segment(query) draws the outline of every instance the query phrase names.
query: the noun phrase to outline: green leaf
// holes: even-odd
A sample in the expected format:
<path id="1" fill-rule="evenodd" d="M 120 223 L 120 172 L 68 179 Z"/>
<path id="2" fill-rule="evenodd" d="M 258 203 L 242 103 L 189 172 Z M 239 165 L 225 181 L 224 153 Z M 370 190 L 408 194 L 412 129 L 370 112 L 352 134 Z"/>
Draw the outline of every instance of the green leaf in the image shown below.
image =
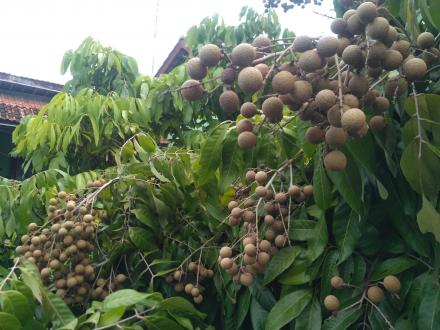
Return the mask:
<path id="1" fill-rule="evenodd" d="M 326 210 L 330 207 L 332 200 L 332 186 L 324 168 L 322 152 L 318 150 L 315 155 L 315 159 L 313 179 L 313 195 L 315 202 L 322 210 Z"/>
<path id="2" fill-rule="evenodd" d="M 23 294 L 18 291 L 14 290 L 9 290 L 1 292 L 2 311 L 15 315 L 23 325 L 26 323 L 28 319 L 33 317 L 33 310 L 27 299 Z"/>
<path id="3" fill-rule="evenodd" d="M 339 172 L 327 171 L 327 173 L 334 184 L 343 198 L 357 213 L 362 215 L 364 211 L 363 208 L 363 184 L 360 172 L 358 167 L 355 161 L 350 157 L 348 153 L 346 153 L 347 161 L 347 166 L 345 170 Z"/>
<path id="4" fill-rule="evenodd" d="M 121 307 L 121 306 L 128 307 L 132 306 L 141 302 L 151 296 L 153 294 L 146 293 L 142 293 L 132 289 L 122 289 L 124 290 L 119 290 L 107 296 L 103 302 L 103 309 L 108 310 Z"/>
<path id="5" fill-rule="evenodd" d="M 147 325 L 147 329 L 156 330 L 183 330 L 185 329 L 176 322 L 170 318 L 165 316 L 159 316 L 153 315 L 151 316 L 147 316 L 144 320 L 145 324 Z"/>
<path id="6" fill-rule="evenodd" d="M 427 329 L 432 330 L 437 329 L 440 324 L 440 287 L 438 283 L 433 281 L 429 281 L 425 286 L 421 295 L 420 300 L 420 304 L 418 310 L 418 320 L 417 324 L 419 329 Z"/>
<path id="7" fill-rule="evenodd" d="M 304 241 L 306 241 L 312 239 L 314 234 L 314 229 L 316 225 L 317 222 L 312 220 L 299 220 L 296 219 L 291 221 L 291 226 L 289 232 L 289 238 L 293 240 Z"/>
<path id="8" fill-rule="evenodd" d="M 406 148 L 403 153 L 400 163 L 403 172 L 406 178 L 413 189 L 420 194 L 424 194 L 431 199 L 435 198 L 440 189 L 440 177 L 438 174 L 438 170 L 440 167 L 440 159 L 424 142 L 419 146 L 419 139 L 414 139 Z M 419 158 L 419 150 L 421 151 Z"/>
<path id="9" fill-rule="evenodd" d="M 271 282 L 279 275 L 282 273 L 294 262 L 295 258 L 299 255 L 302 250 L 302 248 L 298 246 L 290 246 L 280 250 L 271 260 L 269 264 L 265 273 L 263 284 L 266 285 Z"/>
<path id="10" fill-rule="evenodd" d="M 51 292 L 46 291 L 44 287 L 42 291 L 43 297 L 42 308 L 46 315 L 50 316 L 53 322 L 54 327 L 57 327 L 65 325 L 73 321 L 75 317 L 69 308 L 60 297 Z"/>
<path id="11" fill-rule="evenodd" d="M 115 323 L 121 319 L 125 312 L 126 307 L 123 305 L 113 308 L 101 315 L 98 325 L 99 327 L 108 326 L 114 323 Z"/>
<path id="12" fill-rule="evenodd" d="M 215 170 L 219 167 L 222 159 L 223 140 L 230 124 L 229 122 L 224 122 L 216 127 L 206 140 L 204 144 L 201 149 L 200 162 L 199 179 L 199 183 L 202 185 L 206 183 L 210 178 Z"/>
<path id="13" fill-rule="evenodd" d="M 326 295 L 330 294 L 332 289 L 331 287 L 330 280 L 333 276 L 338 274 L 337 263 L 339 259 L 339 253 L 335 250 L 331 250 L 325 257 L 322 268 L 321 275 L 320 297 L 321 297 L 322 301 Z"/>
<path id="14" fill-rule="evenodd" d="M 347 259 L 353 252 L 357 242 L 361 238 L 360 223 L 360 217 L 354 210 L 349 208 L 347 204 L 344 203 L 337 206 L 334 214 L 333 221 L 333 232 L 335 237 L 339 252 L 340 256 L 339 263 L 341 263 Z"/>
<path id="15" fill-rule="evenodd" d="M 21 325 L 19 320 L 13 315 L 4 312 L 0 312 L 0 330 L 19 330 L 23 329 L 22 325 Z"/>
<path id="16" fill-rule="evenodd" d="M 388 259 L 379 264 L 373 272 L 371 278 L 372 281 L 382 280 L 386 275 L 392 275 L 400 273 L 415 266 L 418 262 L 416 260 L 403 257 L 395 257 L 397 258 Z"/>
<path id="17" fill-rule="evenodd" d="M 417 213 L 417 222 L 422 233 L 432 233 L 437 241 L 440 242 L 440 215 L 429 201 L 423 195 L 423 202 L 421 210 Z"/>
<path id="18" fill-rule="evenodd" d="M 267 316 L 269 312 L 261 306 L 257 299 L 253 298 L 252 299 L 250 308 L 251 320 L 253 330 L 263 330 L 266 322 Z"/>
<path id="19" fill-rule="evenodd" d="M 307 258 L 311 261 L 313 261 L 321 255 L 324 250 L 326 246 L 328 241 L 327 224 L 324 216 L 322 215 L 319 219 L 313 231 L 313 236 L 310 240 L 307 250 Z"/>
<path id="20" fill-rule="evenodd" d="M 270 311 L 267 317 L 267 321 L 265 327 L 266 330 L 276 330 L 280 329 L 285 325 L 300 315 L 312 298 L 312 294 L 310 290 L 300 289 L 289 294 L 281 298 L 273 307 Z"/>
<path id="21" fill-rule="evenodd" d="M 339 312 L 334 316 L 324 322 L 322 329 L 325 330 L 344 330 L 348 328 L 358 320 L 363 313 L 363 309 L 353 308 L 343 311 Z"/>
<path id="22" fill-rule="evenodd" d="M 312 301 L 304 310 L 295 321 L 295 330 L 320 330 L 322 321 L 321 310 L 319 299 L 315 297 Z"/>
<path id="23" fill-rule="evenodd" d="M 150 153 L 155 151 L 157 147 L 156 148 L 156 144 L 154 140 L 150 135 L 143 133 L 139 134 L 138 134 L 136 138 L 139 144 L 145 151 L 150 152 Z"/>
<path id="24" fill-rule="evenodd" d="M 143 251 L 149 251 L 154 250 L 158 247 L 154 244 L 154 234 L 150 231 L 143 228 L 137 227 L 130 227 L 128 231 L 128 234 L 130 239 L 136 247 Z"/>
<path id="25" fill-rule="evenodd" d="M 159 308 L 167 310 L 175 311 L 191 315 L 196 317 L 200 319 L 205 319 L 206 315 L 198 311 L 190 302 L 185 299 L 181 297 L 172 297 L 162 301 L 159 305 Z"/>
<path id="26" fill-rule="evenodd" d="M 240 295 L 238 299 L 237 310 L 237 320 L 236 324 L 237 328 L 241 328 L 240 327 L 244 321 L 248 313 L 250 307 L 251 299 L 251 295 L 250 291 L 246 288 L 245 287 L 244 292 L 243 291 Z"/>
<path id="27" fill-rule="evenodd" d="M 276 300 L 272 293 L 267 287 L 263 286 L 258 277 L 257 277 L 249 288 L 252 295 L 259 303 L 262 307 L 268 311 L 269 311 L 276 302 Z"/>

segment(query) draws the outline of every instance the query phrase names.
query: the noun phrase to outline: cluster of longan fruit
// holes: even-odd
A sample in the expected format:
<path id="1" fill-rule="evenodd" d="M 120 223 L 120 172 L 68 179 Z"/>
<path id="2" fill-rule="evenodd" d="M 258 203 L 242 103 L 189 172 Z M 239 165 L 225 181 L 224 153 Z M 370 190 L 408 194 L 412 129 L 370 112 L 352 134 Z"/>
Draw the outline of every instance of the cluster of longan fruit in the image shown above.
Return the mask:
<path id="1" fill-rule="evenodd" d="M 242 242 L 242 248 L 225 246 L 220 249 L 218 262 L 221 268 L 228 272 L 236 282 L 246 286 L 252 285 L 255 273 L 263 273 L 272 256 L 276 254 L 279 248 L 284 247 L 288 242 L 288 236 L 289 208 L 293 208 L 300 203 L 304 202 L 307 198 L 313 195 L 313 188 L 310 184 L 302 187 L 295 185 L 290 186 L 279 183 L 279 192 L 273 192 L 275 182 L 269 182 L 269 171 L 262 170 L 258 171 L 250 170 L 246 172 L 246 180 L 251 186 L 244 186 L 240 183 L 236 191 L 236 198 L 227 204 L 230 212 L 228 220 L 233 227 L 242 224 L 245 232 Z M 260 209 L 265 210 L 261 216 Z M 271 174 L 278 175 L 278 171 Z"/>
<path id="2" fill-rule="evenodd" d="M 312 125 L 306 133 L 307 140 L 313 144 L 325 143 L 327 152 L 324 158 L 324 166 L 330 171 L 343 171 L 347 166 L 347 157 L 338 149 L 350 139 L 364 137 L 370 128 L 377 131 L 385 129 L 387 121 L 384 115 L 390 105 L 389 99 L 407 92 L 409 82 L 422 80 L 427 72 L 427 65 L 439 62 L 440 52 L 435 46 L 435 38 L 430 32 L 422 32 L 417 39 L 417 45 L 413 45 L 405 36 L 388 23 L 387 10 L 367 0 L 354 9 L 347 10 L 343 17 L 332 20 L 331 29 L 338 37 L 324 36 L 318 39 L 297 35 L 289 49 L 293 52 L 275 52 L 279 44 L 265 36 L 258 36 L 252 44 L 240 43 L 228 54 L 215 45 L 209 44 L 201 48 L 199 56 L 188 60 L 188 73 L 193 78 L 182 85 L 181 92 L 185 99 L 192 101 L 201 99 L 205 94 L 201 80 L 206 76 L 208 67 L 217 65 L 222 57 L 228 64 L 220 76 L 224 89 L 219 98 L 219 105 L 226 114 L 242 114 L 236 125 L 239 146 L 244 149 L 254 148 L 257 142 L 254 116 L 259 115 L 256 121 L 261 121 L 261 116 L 268 123 L 276 126 L 283 120 L 285 108 L 295 111 L 300 119 L 310 121 Z M 272 88 L 271 94 L 260 96 L 256 102 L 242 102 L 238 94 L 251 95 L 265 89 L 266 81 Z M 384 95 L 374 88 L 373 82 L 380 77 L 384 79 Z M 392 71 L 396 71 L 395 77 L 385 76 Z"/>
<path id="3" fill-rule="evenodd" d="M 96 277 L 94 268 L 90 261 L 90 257 L 95 248 L 96 230 L 98 218 L 98 213 L 89 205 L 79 203 L 75 195 L 60 191 L 57 196 L 50 199 L 47 207 L 48 223 L 42 226 L 32 223 L 28 225 L 29 233 L 21 237 L 22 245 L 17 246 L 16 253 L 23 256 L 38 267 L 43 283 L 51 289 L 56 290 L 56 294 L 63 298 L 67 304 L 82 304 L 90 294 L 93 298 L 105 299 L 109 290 L 102 285 L 94 288 L 94 284 Z M 118 274 L 115 281 L 120 284 L 125 281 L 125 275 Z M 103 279 L 98 279 L 98 283 L 107 282 Z"/>
<path id="4" fill-rule="evenodd" d="M 192 261 L 188 263 L 186 271 L 179 269 L 175 270 L 174 273 L 169 275 L 165 277 L 165 282 L 169 284 L 174 284 L 174 289 L 176 293 L 184 292 L 189 295 L 193 298 L 194 303 L 201 304 L 203 300 L 202 289 L 199 283 L 204 281 L 206 279 L 212 279 L 214 276 L 214 271 L 208 268 L 200 262 Z"/>
<path id="5" fill-rule="evenodd" d="M 380 287 L 382 286 L 387 291 L 391 294 L 397 294 L 401 287 L 400 279 L 393 275 L 389 275 L 384 278 L 382 282 L 376 283 L 367 287 L 366 296 L 372 303 L 377 304 L 384 300 L 385 296 L 384 290 Z M 334 295 L 327 295 L 324 300 L 324 305 L 326 309 L 332 312 L 337 312 L 340 308 L 340 302 L 338 298 Z M 340 289 L 344 288 L 349 287 L 340 276 L 335 276 L 330 279 L 331 286 L 335 289 Z"/>

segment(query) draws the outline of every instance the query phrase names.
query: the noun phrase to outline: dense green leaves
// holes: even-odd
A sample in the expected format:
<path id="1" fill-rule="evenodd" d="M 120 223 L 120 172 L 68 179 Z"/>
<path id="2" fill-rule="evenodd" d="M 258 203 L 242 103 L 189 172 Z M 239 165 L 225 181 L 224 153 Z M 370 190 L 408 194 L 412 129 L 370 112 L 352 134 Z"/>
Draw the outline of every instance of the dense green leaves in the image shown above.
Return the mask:
<path id="1" fill-rule="evenodd" d="M 352 324 L 356 322 L 363 313 L 362 309 L 353 308 L 338 313 L 334 316 L 324 322 L 322 329 L 325 330 L 344 330 L 349 328 Z"/>
<path id="2" fill-rule="evenodd" d="M 440 215 L 429 201 L 423 195 L 423 202 L 422 207 L 417 216 L 417 220 L 421 233 L 428 233 L 426 232 L 432 233 L 437 241 L 440 242 Z"/>
<path id="3" fill-rule="evenodd" d="M 310 301 L 312 297 L 311 291 L 307 290 L 297 290 L 281 298 L 270 311 L 267 317 L 267 321 L 265 327 L 266 330 L 277 330 L 282 328 L 286 324 L 300 315 L 301 313 Z"/>
<path id="4" fill-rule="evenodd" d="M 323 210 L 325 210 L 329 208 L 332 201 L 332 188 L 331 183 L 328 177 L 324 168 L 323 162 L 323 158 L 321 152 L 317 152 L 315 155 L 314 170 L 313 182 L 314 192 L 314 199 L 317 205 Z"/>
<path id="5" fill-rule="evenodd" d="M 360 225 L 361 220 L 359 215 L 355 211 L 351 209 L 345 204 L 340 204 L 336 209 L 333 218 L 333 230 L 338 248 L 340 256 L 339 263 L 341 263 L 347 259 L 353 252 L 355 247 L 358 240 L 361 236 L 361 223 Z"/>
<path id="6" fill-rule="evenodd" d="M 292 247 L 287 247 L 283 249 L 273 257 L 269 264 L 266 272 L 264 278 L 264 284 L 268 284 L 289 267 L 302 250 L 299 246 L 290 246 Z"/>
<path id="7" fill-rule="evenodd" d="M 384 278 L 385 276 L 390 275 L 398 274 L 416 265 L 417 261 L 416 260 L 404 257 L 395 257 L 397 258 L 388 259 L 377 265 L 371 276 L 371 280 L 376 281 Z"/>

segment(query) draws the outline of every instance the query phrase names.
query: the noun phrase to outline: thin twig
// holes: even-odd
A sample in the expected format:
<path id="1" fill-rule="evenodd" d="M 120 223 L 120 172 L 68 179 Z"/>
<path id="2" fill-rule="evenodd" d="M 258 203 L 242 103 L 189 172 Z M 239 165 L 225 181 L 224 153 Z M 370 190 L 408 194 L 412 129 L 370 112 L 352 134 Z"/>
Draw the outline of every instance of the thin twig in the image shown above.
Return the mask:
<path id="1" fill-rule="evenodd" d="M 416 88 L 415 89 L 415 84 L 413 81 L 411 84 L 413 91 L 413 95 L 415 104 L 417 123 L 417 125 L 418 135 L 415 137 L 419 139 L 418 156 L 419 160 L 421 158 L 422 150 L 422 137 L 421 120 L 419 106 Z"/>

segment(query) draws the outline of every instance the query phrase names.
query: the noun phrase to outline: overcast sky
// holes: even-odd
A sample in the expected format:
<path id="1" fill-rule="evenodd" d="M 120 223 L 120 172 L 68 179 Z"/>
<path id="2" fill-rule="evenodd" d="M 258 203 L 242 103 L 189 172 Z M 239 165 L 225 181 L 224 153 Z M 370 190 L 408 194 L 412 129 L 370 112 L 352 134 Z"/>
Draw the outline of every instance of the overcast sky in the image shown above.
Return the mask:
<path id="1" fill-rule="evenodd" d="M 152 74 L 158 69 L 177 41 L 193 25 L 197 24 L 205 17 L 217 13 L 224 18 L 227 24 L 237 24 L 240 7 L 247 5 L 261 12 L 264 10 L 262 0 L 117 0 L 0 0 L 0 7 L 0 71 L 22 76 L 54 82 L 63 83 L 69 79 L 68 75 L 62 76 L 59 71 L 62 56 L 66 50 L 77 47 L 85 37 L 90 36 L 136 59 L 141 73 Z M 316 36 L 329 33 L 330 20 L 313 12 L 329 13 L 333 0 L 326 0 L 322 6 L 309 6 L 306 10 L 296 9 L 285 14 L 282 10 L 277 11 L 283 27 L 289 28 L 298 34 L 305 34 Z M 157 20 L 156 38 L 155 36 L 156 16 Z"/>

